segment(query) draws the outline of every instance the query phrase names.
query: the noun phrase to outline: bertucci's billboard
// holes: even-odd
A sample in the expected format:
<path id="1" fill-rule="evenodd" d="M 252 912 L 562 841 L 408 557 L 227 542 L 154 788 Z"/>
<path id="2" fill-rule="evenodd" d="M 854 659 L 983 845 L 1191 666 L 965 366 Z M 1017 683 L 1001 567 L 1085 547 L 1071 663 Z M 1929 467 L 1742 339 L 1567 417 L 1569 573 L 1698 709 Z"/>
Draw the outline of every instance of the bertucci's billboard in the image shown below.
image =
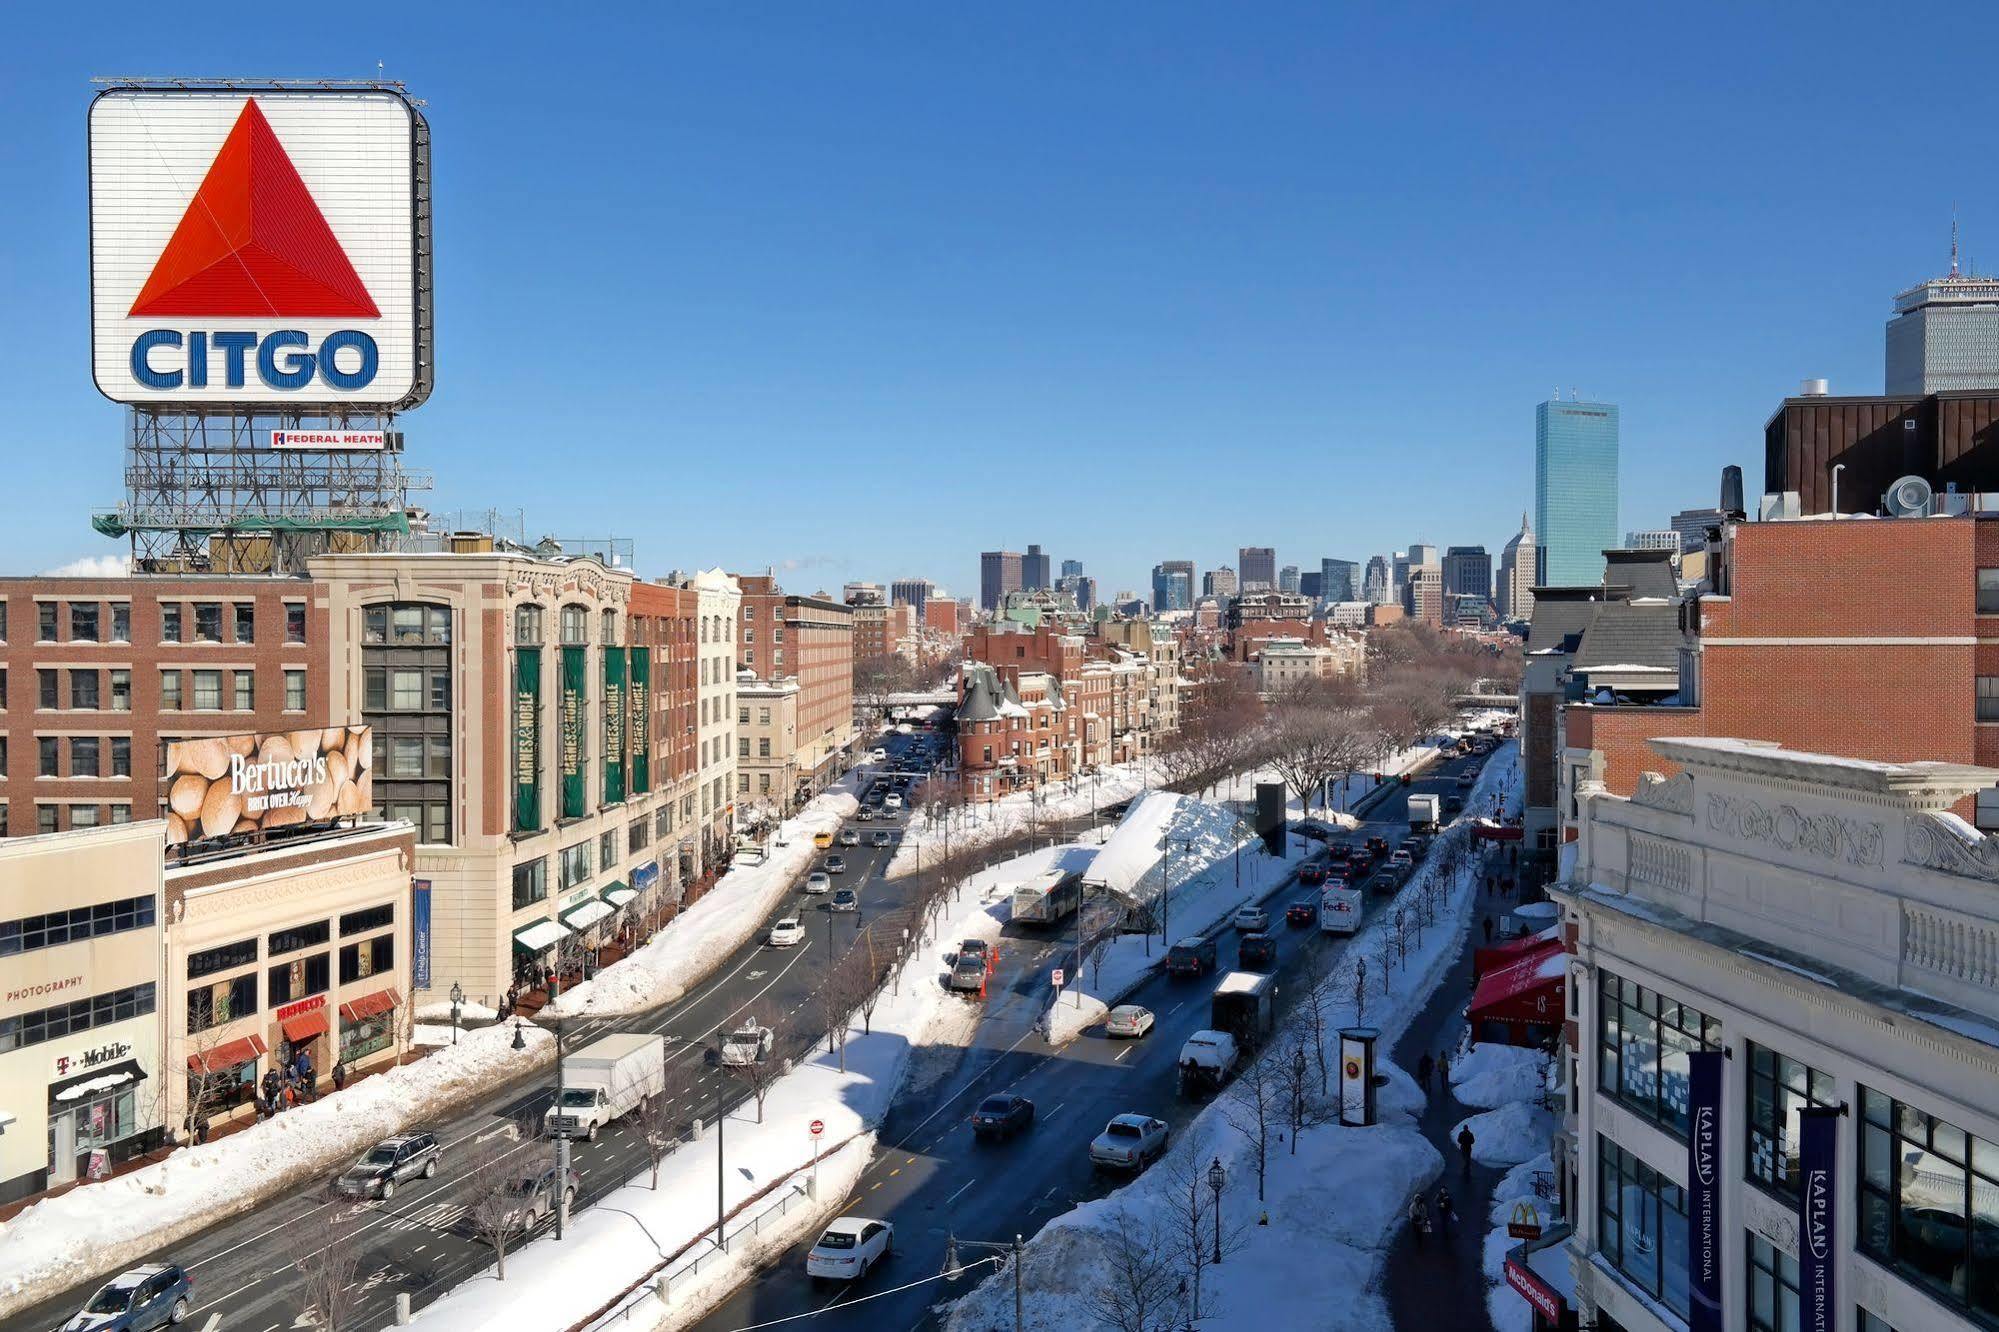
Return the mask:
<path id="1" fill-rule="evenodd" d="M 93 372 L 101 393 L 118 403 L 191 408 L 226 406 L 305 414 L 331 409 L 405 410 L 424 400 L 431 384 L 428 227 L 418 225 L 420 207 L 427 214 L 428 139 L 416 106 L 392 90 L 110 88 L 93 101 L 88 115 Z"/>
<path id="2" fill-rule="evenodd" d="M 200 738 L 173 742 L 166 746 L 167 844 L 235 838 L 256 832 L 366 814 L 372 807 L 372 740 L 370 727 L 356 726 Z"/>

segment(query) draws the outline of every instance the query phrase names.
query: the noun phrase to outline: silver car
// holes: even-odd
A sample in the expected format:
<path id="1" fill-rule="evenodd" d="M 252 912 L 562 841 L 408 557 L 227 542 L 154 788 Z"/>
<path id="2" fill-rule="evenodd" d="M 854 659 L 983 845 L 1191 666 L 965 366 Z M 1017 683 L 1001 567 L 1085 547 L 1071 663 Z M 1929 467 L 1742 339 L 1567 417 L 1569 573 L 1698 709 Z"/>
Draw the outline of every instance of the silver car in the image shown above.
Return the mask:
<path id="1" fill-rule="evenodd" d="M 1114 1038 L 1137 1039 L 1146 1036 L 1153 1027 L 1155 1019 L 1151 1011 L 1139 1005 L 1121 1005 L 1110 1010 L 1106 1017 L 1105 1028 L 1106 1036 Z"/>

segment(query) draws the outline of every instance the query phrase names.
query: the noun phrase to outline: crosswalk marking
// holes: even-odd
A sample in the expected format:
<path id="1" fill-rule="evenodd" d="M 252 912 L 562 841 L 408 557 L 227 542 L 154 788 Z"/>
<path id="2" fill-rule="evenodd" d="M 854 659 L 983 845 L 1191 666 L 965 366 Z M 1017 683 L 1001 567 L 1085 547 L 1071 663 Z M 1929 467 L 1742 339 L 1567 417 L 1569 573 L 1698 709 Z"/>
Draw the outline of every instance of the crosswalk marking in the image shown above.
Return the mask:
<path id="1" fill-rule="evenodd" d="M 396 1231 L 406 1231 L 421 1228 L 448 1230 L 464 1216 L 468 1209 L 465 1204 L 440 1201 L 417 1208 L 390 1223 L 389 1229 Z"/>

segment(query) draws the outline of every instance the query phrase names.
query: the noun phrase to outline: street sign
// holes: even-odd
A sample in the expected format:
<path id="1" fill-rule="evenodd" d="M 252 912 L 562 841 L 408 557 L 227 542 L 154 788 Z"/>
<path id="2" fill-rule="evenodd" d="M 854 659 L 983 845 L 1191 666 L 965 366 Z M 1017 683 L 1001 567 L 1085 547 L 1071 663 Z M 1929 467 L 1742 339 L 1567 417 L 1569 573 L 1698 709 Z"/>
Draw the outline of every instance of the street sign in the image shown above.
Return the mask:
<path id="1" fill-rule="evenodd" d="M 814 1119 L 809 1126 L 809 1133 L 816 1138 L 823 1134 L 824 1124 L 822 1120 Z"/>
<path id="2" fill-rule="evenodd" d="M 1063 986 L 1065 977 L 1065 971 L 1061 968 L 1055 968 L 1052 972 L 1052 985 L 1058 989 Z"/>

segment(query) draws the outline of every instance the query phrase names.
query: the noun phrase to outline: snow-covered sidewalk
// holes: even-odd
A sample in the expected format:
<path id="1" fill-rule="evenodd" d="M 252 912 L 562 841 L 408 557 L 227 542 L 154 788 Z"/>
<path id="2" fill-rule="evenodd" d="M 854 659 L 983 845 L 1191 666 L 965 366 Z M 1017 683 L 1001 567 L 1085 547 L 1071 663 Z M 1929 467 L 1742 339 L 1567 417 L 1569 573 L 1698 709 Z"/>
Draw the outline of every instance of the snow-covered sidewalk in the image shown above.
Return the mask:
<path id="1" fill-rule="evenodd" d="M 1382 1058 L 1376 1067 L 1389 1078 L 1377 1099 L 1378 1123 L 1366 1128 L 1342 1128 L 1336 1120 L 1309 1125 L 1288 1142 L 1273 1133 L 1263 1199 L 1258 1199 L 1254 1114 L 1243 1101 L 1253 1083 L 1245 1073 L 1180 1131 L 1167 1154 L 1131 1184 L 1053 1219 L 1025 1249 L 1023 1328 L 1059 1332 L 1099 1319 L 1088 1311 L 1130 1286 L 1137 1271 L 1152 1273 L 1155 1299 L 1171 1304 L 1180 1279 L 1201 1292 L 1199 1317 L 1275 1327 L 1324 1327 L 1327 1309 L 1338 1309 L 1340 1328 L 1389 1332 L 1387 1304 L 1369 1288 L 1409 1196 L 1435 1178 L 1443 1162 L 1416 1124 L 1424 1099 L 1407 1073 Z M 1348 958 L 1373 958 L 1364 1011 L 1357 1015 L 1344 984 L 1327 1003 L 1327 1032 L 1360 1019 L 1380 1030 L 1377 1056 L 1393 1047 L 1395 1036 L 1426 1004 L 1466 946 L 1478 876 L 1470 871 L 1437 885 L 1438 916 L 1392 970 L 1386 994 L 1374 989 L 1394 929 L 1394 914 L 1382 911 L 1346 946 Z M 979 1332 L 1012 1325 L 1013 1276 L 1001 1271 L 955 1304 L 946 1323 L 951 1332 Z M 1218 1267 L 1206 1257 L 1214 1225 L 1205 1178 L 1209 1161 L 1220 1161 L 1227 1180 L 1221 1198 L 1221 1229 L 1232 1250 Z M 1298 1005 L 1265 1047 L 1265 1061 L 1285 1059 L 1292 1039 L 1311 1041 L 1306 1006 Z M 1438 847 L 1471 834 L 1463 825 L 1445 834 L 1403 894 L 1412 896 L 1439 871 Z M 1516 779 L 1517 767 L 1493 764 L 1473 796 L 1479 799 Z M 1190 1309 L 1153 1306 L 1158 1325 L 1178 1326 Z M 1284 1120 L 1282 1103 L 1270 1115 Z"/>

